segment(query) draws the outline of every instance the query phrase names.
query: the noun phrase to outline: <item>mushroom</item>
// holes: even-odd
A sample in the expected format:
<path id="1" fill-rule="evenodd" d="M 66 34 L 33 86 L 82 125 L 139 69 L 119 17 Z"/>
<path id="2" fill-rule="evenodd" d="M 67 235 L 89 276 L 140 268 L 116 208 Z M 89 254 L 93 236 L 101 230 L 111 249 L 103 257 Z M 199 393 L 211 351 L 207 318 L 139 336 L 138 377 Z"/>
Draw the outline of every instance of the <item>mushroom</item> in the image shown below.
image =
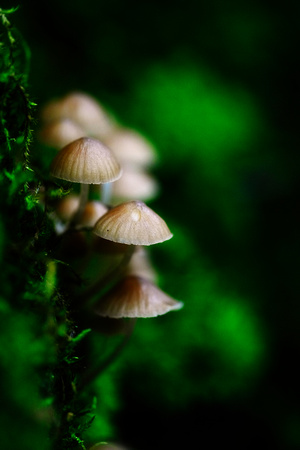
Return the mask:
<path id="1" fill-rule="evenodd" d="M 79 197 L 80 196 L 71 194 L 64 197 L 59 201 L 55 208 L 55 214 L 61 222 L 68 222 L 74 214 L 78 208 L 79 204 Z"/>
<path id="2" fill-rule="evenodd" d="M 149 280 L 136 276 L 127 276 L 120 281 L 114 288 L 103 296 L 96 304 L 94 308 L 94 312 L 101 316 L 113 318 L 121 318 L 125 317 L 134 318 L 149 318 L 164 314 L 172 310 L 177 310 L 183 307 L 183 303 L 175 300 L 169 296 L 156 286 Z"/>
<path id="3" fill-rule="evenodd" d="M 93 227 L 98 220 L 103 215 L 108 211 L 108 207 L 103 203 L 99 201 L 95 200 L 92 200 L 87 202 L 80 219 L 80 225 L 84 227 Z"/>
<path id="4" fill-rule="evenodd" d="M 61 199 L 59 201 L 55 206 L 55 209 L 48 214 L 52 218 L 54 222 L 54 226 L 57 234 L 62 234 L 66 229 L 67 225 L 70 221 L 78 209 L 79 205 L 80 197 L 77 195 L 69 194 L 71 195 L 67 195 Z"/>
<path id="5" fill-rule="evenodd" d="M 142 169 L 132 166 L 124 165 L 123 168 L 123 172 L 122 177 L 113 184 L 112 189 L 112 196 L 114 205 L 115 204 L 121 201 L 129 201 L 134 199 L 139 198 L 139 200 L 146 201 L 154 198 L 157 194 L 159 189 L 157 181 L 152 176 Z"/>
<path id="6" fill-rule="evenodd" d="M 40 140 L 45 144 L 58 150 L 59 150 L 71 142 L 85 135 L 84 130 L 76 123 L 69 119 L 66 118 L 53 121 L 44 125 L 39 134 Z"/>
<path id="7" fill-rule="evenodd" d="M 98 220 L 94 227 L 94 233 L 102 238 L 110 240 L 114 242 L 122 243 L 132 245 L 150 245 L 162 242 L 168 240 L 173 236 L 164 220 L 142 201 L 131 201 L 120 204 L 111 209 Z"/>
<path id="8" fill-rule="evenodd" d="M 80 92 L 71 92 L 62 98 L 57 100 L 53 100 L 44 106 L 42 113 L 42 119 L 47 122 L 55 120 L 66 119 L 70 119 L 82 127 L 85 131 L 85 135 L 92 136 L 103 139 L 103 137 L 112 132 L 115 126 L 114 122 L 101 105 L 90 95 Z"/>
<path id="9" fill-rule="evenodd" d="M 114 185 L 111 192 L 107 192 L 107 199 L 112 203 L 110 199 L 113 195 L 115 198 L 113 205 L 118 201 L 124 201 L 138 198 L 142 200 L 148 200 L 154 197 L 158 190 L 157 184 L 153 178 L 145 172 L 146 168 L 153 165 L 156 160 L 156 152 L 154 148 L 141 134 L 134 130 L 119 126 L 111 131 L 111 133 L 104 137 L 103 141 L 114 153 L 124 170 L 124 178 L 118 187 Z"/>
<path id="10" fill-rule="evenodd" d="M 99 184 L 112 182 L 120 178 L 122 171 L 117 160 L 111 151 L 103 144 L 98 140 L 91 138 L 83 137 L 72 142 L 59 151 L 52 162 L 50 173 L 54 177 L 73 182 L 81 183 L 80 200 L 78 209 L 73 218 L 73 223 L 77 222 L 83 211 L 88 198 L 88 194 L 89 184 Z"/>
<path id="11" fill-rule="evenodd" d="M 114 153 L 122 165 L 128 165 L 143 168 L 154 164 L 156 157 L 156 153 L 154 147 L 140 134 L 136 131 L 125 128 L 117 128 L 105 138 L 105 143 Z"/>
<path id="12" fill-rule="evenodd" d="M 96 223 L 93 229 L 94 233 L 101 238 L 120 244 L 125 244 L 129 248 L 123 253 L 121 261 L 108 273 L 100 277 L 97 281 L 78 296 L 78 300 L 91 298 L 113 279 L 120 274 L 131 258 L 137 246 L 145 245 L 147 246 L 165 241 L 169 239 L 173 236 L 168 227 L 163 219 L 141 201 L 131 201 L 119 205 L 111 209 L 100 218 Z"/>

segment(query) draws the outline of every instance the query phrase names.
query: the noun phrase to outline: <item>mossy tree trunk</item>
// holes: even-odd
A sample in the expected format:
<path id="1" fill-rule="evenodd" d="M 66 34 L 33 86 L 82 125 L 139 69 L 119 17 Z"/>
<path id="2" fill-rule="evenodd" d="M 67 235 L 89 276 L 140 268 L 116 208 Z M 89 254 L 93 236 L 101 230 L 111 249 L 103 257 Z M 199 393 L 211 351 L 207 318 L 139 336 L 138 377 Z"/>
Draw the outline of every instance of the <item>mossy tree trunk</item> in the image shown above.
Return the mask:
<path id="1" fill-rule="evenodd" d="M 47 185 L 51 195 L 51 185 L 32 164 L 30 152 L 35 120 L 35 104 L 31 101 L 27 83 L 30 52 L 25 42 L 11 23 L 11 16 L 14 10 L 5 11 L 0 8 L 0 146 L 0 259 L 1 263 L 0 280 L 0 366 L 1 403 L 0 418 L 1 428 L 1 448 L 10 449 L 22 448 L 65 449 L 85 448 L 82 436 L 84 430 L 88 428 L 93 419 L 92 409 L 93 393 L 87 388 L 78 393 L 76 387 L 78 375 L 82 369 L 81 354 L 82 341 L 87 333 L 76 324 L 70 315 L 68 301 L 62 294 L 57 279 L 57 263 L 52 255 L 55 238 L 53 225 L 41 200 Z"/>

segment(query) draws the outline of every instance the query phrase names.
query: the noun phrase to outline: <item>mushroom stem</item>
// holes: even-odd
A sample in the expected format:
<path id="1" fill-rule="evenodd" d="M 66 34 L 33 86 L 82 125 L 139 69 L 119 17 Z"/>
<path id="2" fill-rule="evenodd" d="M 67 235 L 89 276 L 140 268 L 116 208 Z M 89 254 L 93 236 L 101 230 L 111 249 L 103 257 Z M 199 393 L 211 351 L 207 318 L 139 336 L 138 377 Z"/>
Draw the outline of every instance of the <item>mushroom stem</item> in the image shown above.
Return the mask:
<path id="1" fill-rule="evenodd" d="M 106 359 L 99 364 L 87 371 L 82 377 L 79 383 L 79 389 L 86 385 L 90 383 L 105 370 L 114 362 L 126 346 L 132 335 L 137 320 L 138 319 L 134 318 L 129 320 L 129 325 L 124 338 L 120 343 Z"/>
<path id="2" fill-rule="evenodd" d="M 111 182 L 109 183 L 102 184 L 100 185 L 101 193 L 101 199 L 102 203 L 106 205 L 110 204 L 111 200 L 112 192 L 112 184 Z"/>
<path id="3" fill-rule="evenodd" d="M 70 223 L 70 228 L 78 223 L 81 217 L 87 202 L 89 193 L 89 184 L 85 184 L 81 183 L 80 185 L 80 189 L 79 202 L 78 208 L 73 217 Z"/>

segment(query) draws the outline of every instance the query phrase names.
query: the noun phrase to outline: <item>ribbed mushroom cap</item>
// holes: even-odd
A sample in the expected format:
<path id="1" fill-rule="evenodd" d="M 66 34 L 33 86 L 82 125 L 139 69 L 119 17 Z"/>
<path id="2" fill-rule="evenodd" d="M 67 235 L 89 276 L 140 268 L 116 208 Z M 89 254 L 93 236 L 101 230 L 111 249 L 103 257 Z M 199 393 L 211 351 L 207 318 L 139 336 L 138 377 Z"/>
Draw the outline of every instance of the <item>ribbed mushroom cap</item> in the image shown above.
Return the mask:
<path id="1" fill-rule="evenodd" d="M 156 286 L 150 281 L 137 276 L 128 276 L 122 280 L 97 303 L 94 309 L 95 313 L 101 316 L 115 318 L 129 317 L 134 318 L 147 318 L 162 315 L 172 310 L 182 309 L 183 303 L 175 300 L 169 296 Z"/>
<path id="2" fill-rule="evenodd" d="M 110 182 L 117 180 L 121 176 L 122 172 L 118 162 L 112 152 L 103 144 L 99 140 L 91 138 L 83 137 L 72 142 L 59 151 L 52 162 L 50 172 L 52 176 L 69 181 L 85 184 L 98 184 Z"/>
<path id="3" fill-rule="evenodd" d="M 93 230 L 95 234 L 105 239 L 120 243 L 131 245 L 150 245 L 168 240 L 173 236 L 164 220 L 144 203 L 140 201 L 130 201 L 119 205 L 111 209 L 98 220 Z"/>
<path id="4" fill-rule="evenodd" d="M 122 165 L 136 165 L 140 167 L 143 167 L 151 165 L 156 161 L 156 153 L 154 148 L 142 135 L 135 131 L 124 128 L 119 128 L 115 130 L 105 138 L 105 142 L 109 149 L 110 147 Z"/>

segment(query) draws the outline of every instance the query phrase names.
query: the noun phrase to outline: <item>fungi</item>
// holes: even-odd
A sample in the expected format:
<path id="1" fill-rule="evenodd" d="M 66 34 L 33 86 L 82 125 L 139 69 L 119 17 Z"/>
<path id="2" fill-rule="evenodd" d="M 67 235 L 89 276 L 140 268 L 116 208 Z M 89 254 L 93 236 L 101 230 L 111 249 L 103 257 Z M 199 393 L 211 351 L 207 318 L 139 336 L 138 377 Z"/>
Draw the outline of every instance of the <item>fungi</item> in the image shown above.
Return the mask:
<path id="1" fill-rule="evenodd" d="M 112 195 L 114 204 L 121 201 L 130 201 L 139 198 L 139 200 L 146 201 L 153 199 L 157 194 L 159 190 L 159 187 L 156 179 L 142 169 L 131 166 L 126 166 L 126 164 L 123 168 L 123 172 L 122 177 L 113 184 L 112 189 Z"/>
<path id="2" fill-rule="evenodd" d="M 147 167 L 154 164 L 156 157 L 156 153 L 154 147 L 139 133 L 130 129 L 122 128 L 118 128 L 106 137 L 105 142 L 108 147 L 112 150 L 122 165 L 127 165 L 140 167 Z"/>
<path id="3" fill-rule="evenodd" d="M 94 227 L 94 233 L 102 238 L 110 240 L 114 242 L 122 243 L 130 245 L 150 245 L 162 242 L 168 240 L 173 236 L 168 227 L 163 219 L 144 203 L 140 201 L 131 201 L 120 204 L 111 209 L 98 220 Z"/>
<path id="4" fill-rule="evenodd" d="M 44 125 L 39 134 L 39 137 L 42 142 L 48 146 L 59 150 L 73 141 L 85 135 L 84 130 L 76 123 L 69 119 L 66 118 L 53 121 Z"/>
<path id="5" fill-rule="evenodd" d="M 85 135 L 92 136 L 103 139 L 103 137 L 112 132 L 115 126 L 115 123 L 102 106 L 90 95 L 80 92 L 71 92 L 60 99 L 51 101 L 45 105 L 42 111 L 42 118 L 46 123 L 54 120 L 69 119 L 81 126 L 85 130 Z"/>
<path id="6" fill-rule="evenodd" d="M 149 280 L 136 276 L 127 276 L 118 283 L 95 304 L 94 308 L 94 312 L 101 316 L 113 318 L 122 318 L 126 317 L 133 318 L 149 318 L 164 314 L 172 310 L 182 309 L 183 303 L 173 299 L 156 286 Z"/>
<path id="7" fill-rule="evenodd" d="M 118 162 L 112 152 L 103 144 L 99 140 L 91 138 L 83 137 L 72 142 L 59 151 L 52 162 L 50 173 L 54 177 L 81 184 L 80 200 L 78 209 L 72 221 L 76 223 L 80 217 L 87 201 L 88 197 L 89 184 L 100 184 L 112 182 L 120 178 L 122 171 Z"/>

